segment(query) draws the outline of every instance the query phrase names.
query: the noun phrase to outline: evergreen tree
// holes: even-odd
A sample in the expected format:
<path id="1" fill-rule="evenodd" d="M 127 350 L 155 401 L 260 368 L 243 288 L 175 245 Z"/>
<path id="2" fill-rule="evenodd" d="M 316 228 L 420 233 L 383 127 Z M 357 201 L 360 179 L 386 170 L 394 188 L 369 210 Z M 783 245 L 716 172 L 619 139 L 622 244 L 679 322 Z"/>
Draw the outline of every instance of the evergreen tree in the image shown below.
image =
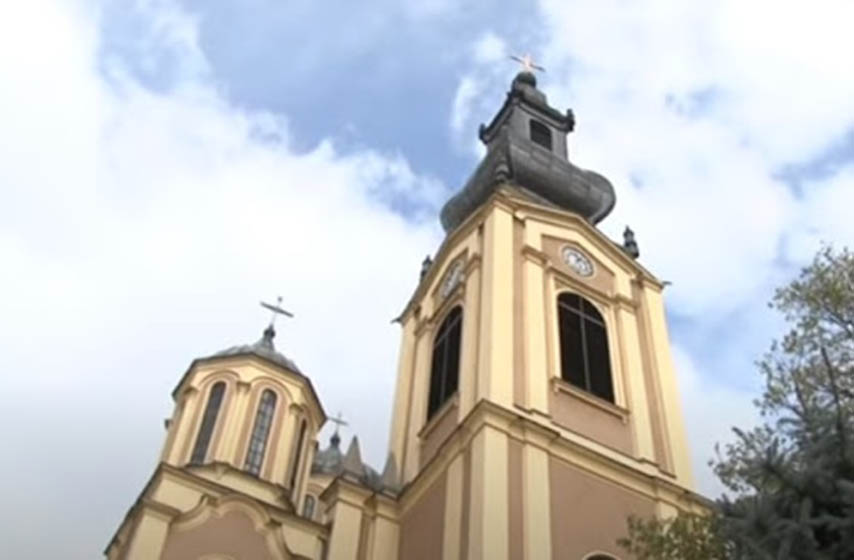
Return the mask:
<path id="1" fill-rule="evenodd" d="M 639 558 L 686 559 L 710 558 L 801 559 L 854 559 L 854 254 L 825 247 L 794 281 L 776 292 L 770 306 L 782 313 L 790 327 L 788 334 L 776 341 L 758 365 L 765 380 L 765 389 L 756 404 L 764 421 L 751 431 L 735 428 L 736 442 L 726 447 L 713 468 L 734 497 L 721 499 L 708 525 L 654 521 L 639 524 L 630 520 L 628 539 L 620 543 Z M 665 555 L 673 543 L 698 543 L 711 536 L 721 545 L 707 556 Z"/>

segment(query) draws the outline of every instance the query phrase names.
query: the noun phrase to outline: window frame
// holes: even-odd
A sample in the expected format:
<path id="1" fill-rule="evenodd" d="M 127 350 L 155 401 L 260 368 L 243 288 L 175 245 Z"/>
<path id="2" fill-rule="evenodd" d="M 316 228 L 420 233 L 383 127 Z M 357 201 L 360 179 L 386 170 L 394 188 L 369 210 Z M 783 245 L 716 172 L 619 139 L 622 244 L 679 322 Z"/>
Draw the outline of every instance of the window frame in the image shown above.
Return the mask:
<path id="1" fill-rule="evenodd" d="M 227 386 L 226 381 L 220 380 L 214 383 L 208 392 L 208 399 L 204 408 L 196 438 L 189 460 L 190 464 L 200 465 L 206 462 L 217 424 L 225 397 Z M 217 399 L 213 409 L 215 396 Z"/>
<path id="2" fill-rule="evenodd" d="M 444 315 L 433 337 L 428 384 L 426 422 L 430 421 L 458 391 L 460 371 L 462 356 L 462 325 L 464 317 L 464 310 L 462 304 L 456 304 Z M 454 351 L 456 355 L 456 362 L 450 367 L 449 354 L 452 360 Z M 441 351 L 441 365 L 437 362 L 438 356 Z"/>
<path id="3" fill-rule="evenodd" d="M 262 391 L 255 412 L 252 429 L 249 437 L 243 469 L 253 476 L 260 476 L 266 456 L 266 452 L 275 417 L 279 396 L 271 389 L 267 388 Z M 271 395 L 272 401 L 265 398 Z"/>
<path id="4" fill-rule="evenodd" d="M 555 297 L 556 312 L 558 363 L 559 378 L 574 388 L 610 404 L 617 405 L 617 385 L 615 377 L 615 369 L 611 354 L 611 338 L 607 320 L 596 304 L 582 294 L 568 290 L 560 290 Z M 567 364 L 567 353 L 572 351 L 572 345 L 581 350 L 582 382 L 578 378 L 578 371 L 573 371 L 571 365 Z M 572 335 L 565 335 L 565 317 L 575 322 L 579 338 L 571 341 L 566 340 Z M 590 340 L 595 332 L 600 333 L 599 342 L 601 346 L 598 352 L 591 361 L 592 346 Z M 571 303 L 563 301 L 571 297 L 577 298 L 578 306 L 574 308 Z M 604 364 L 604 371 L 598 369 L 595 360 L 600 367 Z"/>
<path id="5" fill-rule="evenodd" d="M 554 140 L 552 130 L 547 124 L 534 118 L 529 118 L 528 132 L 529 138 L 532 143 L 551 152 L 554 146 Z"/>

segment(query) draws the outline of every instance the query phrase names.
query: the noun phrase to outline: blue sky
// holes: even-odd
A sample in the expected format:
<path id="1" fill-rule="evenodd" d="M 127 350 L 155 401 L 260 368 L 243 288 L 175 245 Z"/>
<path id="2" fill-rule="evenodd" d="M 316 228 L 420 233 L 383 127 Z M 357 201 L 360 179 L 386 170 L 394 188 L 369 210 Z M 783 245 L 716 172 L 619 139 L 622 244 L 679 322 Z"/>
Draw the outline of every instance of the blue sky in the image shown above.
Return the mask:
<path id="1" fill-rule="evenodd" d="M 755 421 L 750 402 L 760 382 L 753 364 L 782 326 L 765 305 L 774 290 L 806 263 L 822 241 L 849 246 L 854 235 L 854 136 L 851 4 L 819 0 L 806 7 L 768 2 L 569 1 L 545 0 L 515 3 L 429 1 L 356 3 L 152 0 L 105 2 L 33 0 L 5 8 L 0 23 L 0 256 L 7 273 L 0 276 L 1 422 L 10 427 L 0 477 L 4 499 L 0 534 L 9 556 L 89 558 L 99 553 L 150 474 L 163 439 L 162 420 L 171 413 L 169 392 L 192 359 L 258 337 L 267 317 L 256 301 L 281 294 L 297 318 L 280 326 L 279 346 L 313 378 L 329 412 L 342 411 L 361 438 L 365 458 L 378 465 L 384 458 L 399 332 L 390 322 L 414 289 L 421 260 L 442 241 L 436 211 L 478 162 L 477 126 L 495 113 L 516 70 L 506 54 L 531 51 L 548 70 L 539 79 L 555 108 L 573 107 L 578 123 L 569 148 L 572 161 L 605 174 L 617 187 L 617 208 L 600 227 L 615 239 L 627 223 L 636 231 L 643 263 L 665 281 L 674 355 L 701 490 L 713 495 L 720 490 L 704 465 L 731 426 Z"/>

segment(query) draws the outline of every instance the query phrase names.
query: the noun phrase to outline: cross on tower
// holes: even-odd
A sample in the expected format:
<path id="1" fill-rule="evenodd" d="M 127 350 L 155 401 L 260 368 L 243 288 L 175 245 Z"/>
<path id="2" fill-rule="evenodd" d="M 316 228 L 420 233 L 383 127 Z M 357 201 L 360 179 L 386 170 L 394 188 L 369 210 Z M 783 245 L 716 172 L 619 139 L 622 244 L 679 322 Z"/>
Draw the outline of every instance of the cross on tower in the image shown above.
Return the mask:
<path id="1" fill-rule="evenodd" d="M 515 55 L 510 55 L 509 58 L 518 62 L 522 65 L 523 71 L 533 73 L 534 69 L 545 73 L 545 68 L 535 63 L 531 55 L 527 53 L 520 57 Z"/>

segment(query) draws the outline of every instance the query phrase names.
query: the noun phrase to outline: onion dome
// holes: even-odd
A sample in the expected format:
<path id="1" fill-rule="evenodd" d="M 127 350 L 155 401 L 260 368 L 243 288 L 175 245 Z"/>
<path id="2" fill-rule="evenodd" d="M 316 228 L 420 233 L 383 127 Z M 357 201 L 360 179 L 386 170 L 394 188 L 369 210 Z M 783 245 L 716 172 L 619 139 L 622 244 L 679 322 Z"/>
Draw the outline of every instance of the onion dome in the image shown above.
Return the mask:
<path id="1" fill-rule="evenodd" d="M 522 71 L 515 78 L 502 107 L 488 126 L 481 125 L 479 136 L 487 148 L 487 153 L 461 191 L 448 200 L 441 211 L 441 221 L 446 232 L 451 232 L 488 199 L 498 185 L 508 183 L 515 185 L 522 193 L 539 202 L 577 213 L 594 224 L 605 218 L 614 207 L 616 200 L 615 192 L 610 182 L 600 174 L 579 168 L 568 160 L 567 135 L 574 129 L 575 119 L 571 110 L 562 113 L 549 106 L 545 94 L 536 88 L 536 77 L 530 71 Z"/>

